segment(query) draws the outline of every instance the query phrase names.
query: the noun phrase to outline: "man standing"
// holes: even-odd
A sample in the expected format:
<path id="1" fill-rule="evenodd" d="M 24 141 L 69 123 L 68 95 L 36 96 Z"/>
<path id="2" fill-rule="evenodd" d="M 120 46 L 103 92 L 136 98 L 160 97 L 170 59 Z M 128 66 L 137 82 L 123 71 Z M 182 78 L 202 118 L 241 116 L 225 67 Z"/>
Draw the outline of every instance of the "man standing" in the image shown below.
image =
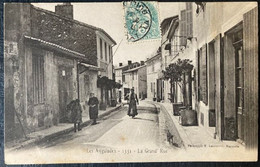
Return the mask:
<path id="1" fill-rule="evenodd" d="M 97 98 L 95 96 L 94 98 L 94 93 L 90 93 L 90 97 L 88 102 L 89 108 L 89 115 L 90 119 L 94 119 L 93 120 L 92 126 L 93 125 L 97 124 L 96 120 L 98 117 L 98 106 L 99 102 Z"/>
<path id="2" fill-rule="evenodd" d="M 132 116 L 133 119 L 137 114 L 138 116 L 137 109 L 137 104 L 139 104 L 139 102 L 137 96 L 134 92 L 134 87 L 133 89 L 132 87 L 131 92 L 129 95 L 129 104 L 128 115 L 131 116 Z M 132 113 L 131 111 L 132 109 Z"/>

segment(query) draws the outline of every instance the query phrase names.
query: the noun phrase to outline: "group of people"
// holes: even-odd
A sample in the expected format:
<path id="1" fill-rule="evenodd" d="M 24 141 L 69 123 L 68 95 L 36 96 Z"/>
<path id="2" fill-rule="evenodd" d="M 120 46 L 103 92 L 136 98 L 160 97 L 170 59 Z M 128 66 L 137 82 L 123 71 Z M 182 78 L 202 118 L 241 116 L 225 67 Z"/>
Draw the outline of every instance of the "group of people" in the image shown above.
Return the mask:
<path id="1" fill-rule="evenodd" d="M 68 103 L 67 110 L 71 111 L 71 120 L 74 124 L 74 132 L 79 131 L 81 130 L 82 116 L 82 110 L 79 99 L 75 99 L 77 100 L 73 100 L 69 105 Z M 97 124 L 96 119 L 97 121 L 98 115 L 98 106 L 99 102 L 97 98 L 94 95 L 94 93 L 90 93 L 90 97 L 88 101 L 89 109 L 89 116 L 91 120 L 93 120 L 92 126 L 93 125 Z M 127 96 L 127 97 L 129 101 L 129 106 L 127 115 L 128 115 L 133 118 L 137 115 L 138 115 L 137 110 L 137 104 L 139 104 L 139 102 L 137 96 L 134 92 L 134 88 L 132 88 L 130 93 Z"/>

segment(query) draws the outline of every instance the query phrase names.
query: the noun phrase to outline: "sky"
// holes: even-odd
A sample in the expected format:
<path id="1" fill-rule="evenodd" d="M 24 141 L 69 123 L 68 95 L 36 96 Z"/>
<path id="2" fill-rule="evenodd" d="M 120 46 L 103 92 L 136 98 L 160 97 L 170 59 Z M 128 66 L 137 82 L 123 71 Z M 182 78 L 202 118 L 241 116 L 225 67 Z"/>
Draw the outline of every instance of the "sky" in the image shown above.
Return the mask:
<path id="1" fill-rule="evenodd" d="M 126 32 L 124 26 L 124 18 L 123 7 L 121 2 L 107 3 L 100 3 L 93 2 L 91 3 L 72 3 L 74 10 L 74 19 L 94 26 L 99 27 L 105 30 L 117 43 L 113 48 L 114 57 L 113 60 L 115 66 L 118 66 L 119 63 L 127 64 L 128 59 L 133 61 L 131 62 L 139 62 L 146 59 L 154 54 L 160 45 L 161 42 L 160 39 L 151 41 L 148 40 L 140 42 L 134 43 L 128 43 L 126 39 Z M 159 14 L 159 20 L 161 21 L 164 19 L 178 14 L 178 2 L 159 2 L 158 6 Z M 55 6 L 59 3 L 31 3 L 35 6 L 55 12 Z"/>

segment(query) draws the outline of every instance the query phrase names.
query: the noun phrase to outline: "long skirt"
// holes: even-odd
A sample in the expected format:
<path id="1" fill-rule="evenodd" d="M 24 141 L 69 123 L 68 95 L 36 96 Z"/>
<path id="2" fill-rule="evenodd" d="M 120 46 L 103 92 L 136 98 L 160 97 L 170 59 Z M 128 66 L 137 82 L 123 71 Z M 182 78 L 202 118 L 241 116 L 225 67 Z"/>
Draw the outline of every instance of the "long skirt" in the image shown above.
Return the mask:
<path id="1" fill-rule="evenodd" d="M 89 115 L 90 119 L 97 119 L 98 117 L 98 110 L 97 106 L 93 107 L 89 107 Z"/>
<path id="2" fill-rule="evenodd" d="M 131 116 L 136 116 L 138 114 L 137 111 L 137 107 L 136 102 L 130 102 L 129 104 L 128 115 Z"/>

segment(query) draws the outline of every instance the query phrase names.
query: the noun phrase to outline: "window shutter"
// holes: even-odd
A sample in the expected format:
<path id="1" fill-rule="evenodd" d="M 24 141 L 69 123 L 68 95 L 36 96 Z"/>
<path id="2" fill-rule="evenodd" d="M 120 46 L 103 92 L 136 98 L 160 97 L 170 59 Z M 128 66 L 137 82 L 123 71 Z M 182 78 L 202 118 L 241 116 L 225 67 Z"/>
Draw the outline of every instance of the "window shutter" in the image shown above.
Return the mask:
<path id="1" fill-rule="evenodd" d="M 180 36 L 182 36 L 180 39 L 180 45 L 182 46 L 186 46 L 186 38 L 187 30 L 187 26 L 186 22 L 187 24 L 187 19 L 186 10 L 182 10 L 181 12 L 180 27 Z"/>
<path id="2" fill-rule="evenodd" d="M 200 66 L 200 75 L 199 90 L 200 100 L 204 102 L 207 106 L 208 101 L 208 97 L 207 84 L 207 50 L 206 43 L 205 46 L 204 44 L 200 50 L 199 58 L 200 60 L 199 64 Z"/>
<path id="3" fill-rule="evenodd" d="M 245 127 L 245 142 L 246 148 L 251 149 L 258 149 L 258 109 L 259 111 L 258 104 L 258 67 L 259 69 L 258 62 L 258 11 L 257 7 L 244 14 L 243 19 L 244 24 L 243 33 L 244 41 L 243 39 L 244 69 L 244 110 L 246 116 Z"/>
<path id="4" fill-rule="evenodd" d="M 186 2 L 186 16 L 187 20 L 186 25 L 186 36 L 188 37 L 192 37 L 193 35 L 193 27 L 192 12 L 192 3 L 190 2 Z"/>

